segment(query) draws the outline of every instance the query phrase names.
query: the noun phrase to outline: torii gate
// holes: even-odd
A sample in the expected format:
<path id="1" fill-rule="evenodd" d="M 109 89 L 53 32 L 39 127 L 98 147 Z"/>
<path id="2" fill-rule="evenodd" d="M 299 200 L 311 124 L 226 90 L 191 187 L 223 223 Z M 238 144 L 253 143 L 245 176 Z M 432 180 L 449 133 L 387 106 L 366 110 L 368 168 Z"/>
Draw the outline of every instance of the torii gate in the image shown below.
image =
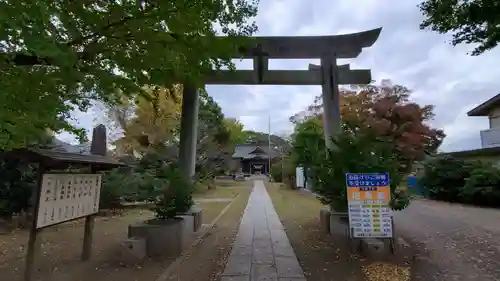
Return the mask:
<path id="1" fill-rule="evenodd" d="M 378 38 L 382 28 L 357 33 L 331 36 L 281 37 L 254 37 L 256 44 L 253 48 L 241 50 L 241 58 L 248 59 L 253 59 L 253 70 L 215 71 L 206 75 L 203 84 L 244 85 L 260 84 L 265 85 L 322 85 L 322 91 L 324 114 L 324 133 L 327 147 L 331 150 L 335 148 L 331 138 L 340 132 L 341 126 L 339 91 L 338 85 L 351 84 L 371 84 L 371 73 L 370 69 L 356 70 L 351 70 L 349 64 L 337 66 L 337 59 L 355 58 L 361 53 L 362 49 L 373 45 Z M 182 105 L 180 142 L 179 155 L 180 166 L 185 176 L 191 178 L 195 172 L 197 133 L 198 109 L 199 99 L 196 87 L 184 85 Z M 268 70 L 269 59 L 317 59 L 321 61 L 321 65 L 309 65 L 309 70 Z"/>

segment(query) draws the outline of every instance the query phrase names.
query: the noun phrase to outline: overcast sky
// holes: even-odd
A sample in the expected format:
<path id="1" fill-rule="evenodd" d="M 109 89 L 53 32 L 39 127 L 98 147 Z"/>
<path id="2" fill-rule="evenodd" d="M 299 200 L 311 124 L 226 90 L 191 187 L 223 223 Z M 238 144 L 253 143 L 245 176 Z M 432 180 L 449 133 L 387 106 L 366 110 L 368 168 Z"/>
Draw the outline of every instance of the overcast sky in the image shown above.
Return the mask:
<path id="1" fill-rule="evenodd" d="M 466 45 L 455 47 L 448 44 L 450 37 L 427 31 L 421 31 L 418 27 L 422 17 L 417 6 L 420 1 L 412 0 L 399 1 L 389 0 L 336 0 L 332 1 L 320 0 L 311 1 L 297 0 L 261 0 L 257 22 L 259 29 L 258 35 L 273 36 L 284 36 L 333 35 L 363 31 L 383 26 L 382 33 L 373 47 L 364 50 L 359 57 L 350 61 L 352 68 L 371 68 L 373 80 L 391 79 L 395 83 L 404 85 L 415 91 L 411 98 L 420 104 L 435 104 L 436 119 L 431 122 L 433 126 L 444 129 L 447 136 L 441 148 L 444 152 L 480 148 L 479 131 L 488 128 L 487 117 L 467 117 L 466 112 L 499 92 L 500 88 L 500 47 L 476 58 L 466 55 L 473 47 Z M 321 90 L 320 86 L 208 86 L 208 91 L 221 106 L 226 116 L 238 118 L 244 125 L 246 129 L 267 132 L 269 115 L 271 118 L 271 129 L 273 133 L 281 133 L 292 130 L 292 126 L 288 121 L 289 117 L 313 102 L 315 96 L 319 95 Z M 298 61 L 270 60 L 270 69 L 307 69 L 308 63 L 317 61 Z M 82 113 L 78 111 L 75 116 L 79 125 L 89 128 L 95 123 L 95 112 Z M 238 63 L 239 68 L 250 68 L 251 62 Z M 67 135 L 61 135 L 62 140 L 71 140 Z"/>

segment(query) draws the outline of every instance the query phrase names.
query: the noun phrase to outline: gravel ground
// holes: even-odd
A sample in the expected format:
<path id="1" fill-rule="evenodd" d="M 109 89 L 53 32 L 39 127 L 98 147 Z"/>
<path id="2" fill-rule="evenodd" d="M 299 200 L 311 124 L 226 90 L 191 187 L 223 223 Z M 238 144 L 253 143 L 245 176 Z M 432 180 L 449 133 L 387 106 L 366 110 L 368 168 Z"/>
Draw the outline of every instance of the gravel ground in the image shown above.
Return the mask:
<path id="1" fill-rule="evenodd" d="M 412 280 L 438 281 L 459 280 L 500 280 L 500 210 L 487 209 L 427 200 L 415 200 L 407 210 L 395 213 L 396 221 L 396 231 L 411 243 L 416 246 L 417 256 L 412 269 Z"/>

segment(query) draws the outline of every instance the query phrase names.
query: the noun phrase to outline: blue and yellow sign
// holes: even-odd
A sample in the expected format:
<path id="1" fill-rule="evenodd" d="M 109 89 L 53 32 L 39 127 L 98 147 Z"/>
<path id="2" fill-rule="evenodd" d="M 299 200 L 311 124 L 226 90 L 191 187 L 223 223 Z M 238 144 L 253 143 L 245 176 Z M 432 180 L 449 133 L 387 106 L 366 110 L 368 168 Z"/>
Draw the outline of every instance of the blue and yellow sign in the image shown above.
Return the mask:
<path id="1" fill-rule="evenodd" d="M 390 181 L 388 173 L 369 173 L 365 174 L 355 173 L 346 173 L 347 196 L 349 209 L 349 219 L 353 237 L 392 237 L 392 220 L 389 206 L 390 198 Z"/>

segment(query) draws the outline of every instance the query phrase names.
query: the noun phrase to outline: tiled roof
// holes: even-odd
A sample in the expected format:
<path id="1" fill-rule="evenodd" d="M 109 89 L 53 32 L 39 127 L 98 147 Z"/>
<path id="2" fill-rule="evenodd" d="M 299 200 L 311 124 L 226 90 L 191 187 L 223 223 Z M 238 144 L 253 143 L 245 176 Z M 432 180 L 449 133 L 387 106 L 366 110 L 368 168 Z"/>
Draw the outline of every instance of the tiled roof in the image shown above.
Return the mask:
<path id="1" fill-rule="evenodd" d="M 120 166 L 124 166 L 124 164 L 110 157 L 92 154 L 90 152 L 90 144 L 72 145 L 57 139 L 53 137 L 51 143 L 38 147 L 32 147 L 16 149 L 6 152 L 0 154 L 1 157 L 14 157 L 24 159 L 30 162 L 42 163 L 49 168 L 60 169 L 64 169 L 72 165 L 85 165 L 83 166 L 93 165 L 98 170 L 105 170 Z"/>
<path id="2" fill-rule="evenodd" d="M 262 145 L 264 146 L 259 146 L 252 144 L 241 144 L 243 145 L 238 145 L 236 146 L 234 154 L 231 156 L 234 158 L 239 158 L 250 159 L 255 157 L 255 155 L 250 154 L 257 148 L 261 149 L 263 152 L 267 154 L 268 155 L 261 155 L 262 158 L 267 158 L 269 154 L 272 158 L 280 156 L 279 155 L 279 151 L 275 150 L 272 147 L 270 154 L 268 146 Z"/>
<path id="3" fill-rule="evenodd" d="M 47 150 L 48 149 L 59 152 L 73 153 L 77 154 L 90 155 L 90 143 L 85 143 L 77 145 L 73 145 L 60 140 L 56 138 L 52 139 L 52 143 L 47 146 Z"/>

